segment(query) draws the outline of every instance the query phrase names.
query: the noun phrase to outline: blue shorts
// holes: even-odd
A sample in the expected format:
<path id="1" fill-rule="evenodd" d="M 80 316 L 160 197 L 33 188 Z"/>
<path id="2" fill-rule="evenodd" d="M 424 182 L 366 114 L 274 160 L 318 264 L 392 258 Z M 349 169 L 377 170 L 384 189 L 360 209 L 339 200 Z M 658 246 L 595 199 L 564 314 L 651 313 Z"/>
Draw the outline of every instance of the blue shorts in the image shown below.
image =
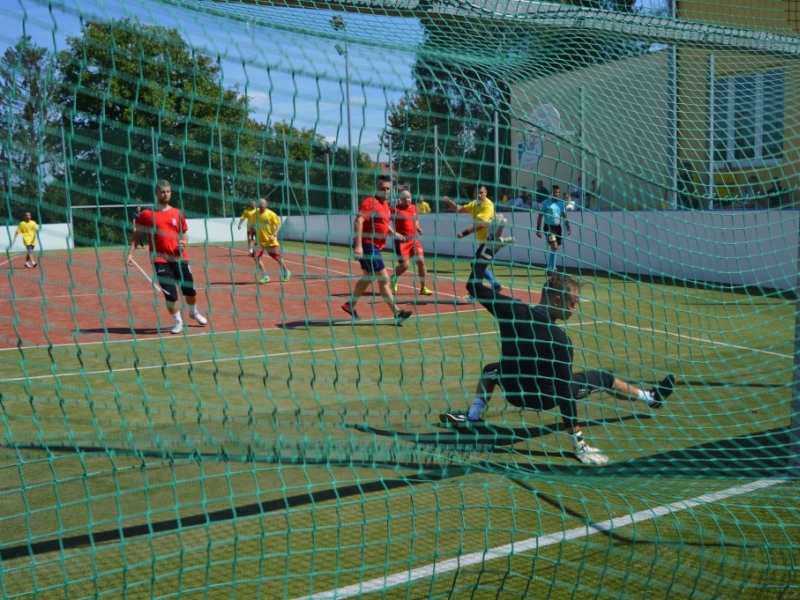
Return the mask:
<path id="1" fill-rule="evenodd" d="M 363 258 L 359 259 L 360 266 L 364 272 L 371 273 L 378 273 L 382 271 L 386 268 L 382 258 L 381 250 L 369 243 L 363 241 L 362 245 L 363 251 Z"/>

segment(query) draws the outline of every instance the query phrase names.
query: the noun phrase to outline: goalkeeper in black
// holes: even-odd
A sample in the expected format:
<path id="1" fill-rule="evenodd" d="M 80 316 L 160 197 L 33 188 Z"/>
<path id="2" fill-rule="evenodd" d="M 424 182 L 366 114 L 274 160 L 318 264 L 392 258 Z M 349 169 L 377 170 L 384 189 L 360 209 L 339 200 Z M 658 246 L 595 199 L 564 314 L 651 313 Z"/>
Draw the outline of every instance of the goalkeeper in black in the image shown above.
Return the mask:
<path id="1" fill-rule="evenodd" d="M 497 319 L 501 337 L 501 360 L 484 367 L 472 407 L 468 414 L 448 413 L 440 416 L 441 421 L 457 424 L 481 421 L 483 411 L 497 385 L 501 387 L 508 402 L 516 407 L 542 411 L 558 407 L 575 454 L 581 463 L 603 466 L 610 459 L 583 441 L 577 417 L 576 402 L 596 392 L 607 391 L 621 397 L 643 401 L 650 407 L 659 408 L 675 388 L 675 378 L 670 374 L 651 391 L 644 391 L 617 378 L 607 371 L 593 370 L 580 373 L 572 373 L 573 351 L 571 342 L 564 329 L 556 324 L 557 320 L 567 321 L 577 308 L 580 290 L 577 280 L 559 273 L 552 273 L 545 283 L 539 305 L 533 306 L 513 299 L 483 284 L 483 275 L 488 263 L 493 259 L 493 250 L 484 248 L 473 264 L 466 290 Z"/>

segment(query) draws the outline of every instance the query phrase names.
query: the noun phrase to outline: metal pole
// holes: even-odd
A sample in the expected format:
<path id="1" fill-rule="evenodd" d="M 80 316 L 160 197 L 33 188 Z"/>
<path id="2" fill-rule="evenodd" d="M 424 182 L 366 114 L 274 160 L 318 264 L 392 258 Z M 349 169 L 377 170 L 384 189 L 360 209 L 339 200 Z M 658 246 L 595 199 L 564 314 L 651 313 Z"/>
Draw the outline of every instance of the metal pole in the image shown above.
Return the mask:
<path id="1" fill-rule="evenodd" d="M 797 478 L 800 474 L 800 298 L 796 301 L 794 347 L 792 400 L 789 433 L 789 460 L 790 476 Z M 800 277 L 800 246 L 798 249 L 798 262 L 797 269 L 798 277 Z"/>
<path id="2" fill-rule="evenodd" d="M 354 216 L 358 210 L 357 201 L 357 181 L 353 147 L 352 143 L 350 94 L 349 77 L 349 52 L 347 46 L 347 29 L 344 25 L 344 48 L 346 87 L 346 100 L 347 120 L 350 173 L 351 203 L 351 212 Z"/>
<path id="3" fill-rule="evenodd" d="M 708 147 L 707 151 L 708 163 L 707 167 L 708 171 L 708 185 L 707 189 L 708 203 L 708 209 L 713 211 L 714 195 L 714 147 L 715 143 L 714 136 L 714 106 L 715 102 L 714 89 L 715 63 L 713 52 L 708 57 L 707 71 L 708 99 Z"/>
<path id="4" fill-rule="evenodd" d="M 332 211 L 332 178 L 330 162 L 330 153 L 325 153 L 326 164 L 327 186 L 327 212 L 329 215 Z"/>
<path id="5" fill-rule="evenodd" d="M 70 248 L 70 239 L 74 243 L 73 221 L 72 214 L 71 199 L 70 188 L 71 188 L 69 175 L 70 171 L 68 162 L 66 149 L 65 134 L 63 126 L 61 128 L 62 150 L 65 172 L 64 180 L 65 186 L 66 204 L 66 208 L 68 215 L 68 226 L 67 247 Z"/>
<path id="6" fill-rule="evenodd" d="M 668 51 L 668 84 L 669 108 L 668 106 L 670 137 L 670 153 L 669 180 L 670 190 L 667 195 L 669 208 L 677 209 L 678 163 L 678 135 L 677 92 L 677 48 L 676 44 L 670 44 Z M 669 5 L 670 15 L 673 19 L 677 17 L 677 0 L 670 0 Z"/>
<path id="7" fill-rule="evenodd" d="M 306 214 L 309 214 L 309 189 L 310 185 L 309 170 L 309 162 L 307 159 L 304 163 L 304 168 L 305 190 L 305 202 Z"/>
<path id="8" fill-rule="evenodd" d="M 580 163 L 580 178 L 579 182 L 580 188 L 580 201 L 583 205 L 585 201 L 585 191 L 587 187 L 586 182 L 586 154 L 585 150 L 586 146 L 586 126 L 585 87 L 580 85 L 579 92 L 579 109 Z"/>
<path id="9" fill-rule="evenodd" d="M 440 200 L 439 175 L 439 159 L 438 136 L 438 125 L 434 125 L 434 183 L 435 189 L 434 193 L 435 197 L 435 207 L 436 213 L 440 212 L 439 208 Z"/>
<path id="10" fill-rule="evenodd" d="M 222 137 L 221 128 L 219 128 L 218 131 L 219 146 L 220 168 L 221 192 L 221 197 L 223 213 L 223 218 L 227 217 L 226 216 L 226 205 L 224 187 L 224 170 Z"/>
<path id="11" fill-rule="evenodd" d="M 493 117 L 494 121 L 494 150 L 495 172 L 494 183 L 495 181 L 495 202 L 499 202 L 500 198 L 500 159 L 499 136 L 499 115 L 498 111 L 494 111 Z"/>
<path id="12" fill-rule="evenodd" d="M 282 132 L 284 151 L 284 178 L 285 200 L 286 208 L 287 212 L 287 216 L 291 216 L 291 210 L 290 191 L 288 171 L 288 148 L 286 140 L 285 132 L 286 131 Z"/>
<path id="13" fill-rule="evenodd" d="M 389 196 L 394 195 L 394 183 L 393 160 L 393 155 L 392 140 L 391 136 L 387 136 L 388 138 L 388 145 L 389 173 L 390 181 L 392 188 Z"/>

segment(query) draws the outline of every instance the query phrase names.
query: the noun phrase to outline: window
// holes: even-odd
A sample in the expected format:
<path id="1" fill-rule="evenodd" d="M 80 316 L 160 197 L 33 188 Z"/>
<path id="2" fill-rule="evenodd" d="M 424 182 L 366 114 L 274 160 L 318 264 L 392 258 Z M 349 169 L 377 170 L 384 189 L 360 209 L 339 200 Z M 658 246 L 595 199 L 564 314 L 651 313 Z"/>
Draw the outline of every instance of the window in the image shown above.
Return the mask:
<path id="1" fill-rule="evenodd" d="M 719 168 L 726 163 L 734 167 L 763 166 L 779 164 L 783 158 L 784 126 L 784 70 L 775 69 L 729 77 L 721 77 L 714 80 L 713 126 L 714 144 L 714 160 Z"/>

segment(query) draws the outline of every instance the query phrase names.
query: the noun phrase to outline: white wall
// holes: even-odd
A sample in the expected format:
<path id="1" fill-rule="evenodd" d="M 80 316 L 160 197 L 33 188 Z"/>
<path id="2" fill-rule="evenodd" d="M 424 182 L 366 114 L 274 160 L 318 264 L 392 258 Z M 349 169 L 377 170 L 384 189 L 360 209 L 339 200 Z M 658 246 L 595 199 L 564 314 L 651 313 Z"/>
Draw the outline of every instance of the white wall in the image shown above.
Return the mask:
<path id="1" fill-rule="evenodd" d="M 593 269 L 621 273 L 642 274 L 733 285 L 754 285 L 785 290 L 794 289 L 797 284 L 799 211 L 778 210 L 774 211 L 712 212 L 702 211 L 614 211 L 571 213 L 573 235 L 567 238 L 564 248 L 567 267 Z M 420 215 L 420 224 L 424 231 L 422 242 L 427 255 L 471 257 L 475 250 L 474 235 L 464 240 L 456 240 L 456 233 L 468 226 L 469 216 L 445 213 Z M 282 238 L 334 244 L 349 244 L 352 219 L 348 216 L 287 217 L 282 228 Z M 527 212 L 503 213 L 513 223 L 510 232 L 518 240 L 514 246 L 501 252 L 499 259 L 513 258 L 515 262 L 540 266 L 545 265 L 545 241 L 535 236 L 536 214 Z"/>
<path id="2" fill-rule="evenodd" d="M 58 250 L 67 248 L 67 238 L 69 229 L 68 224 L 62 223 L 52 224 L 41 225 L 37 237 L 37 248 L 44 250 Z M 17 225 L 15 224 L 2 227 L 0 227 L 0 249 L 5 250 L 5 248 L 11 245 Z M 9 250 L 13 252 L 18 252 L 25 251 L 21 235 L 18 235 L 16 244 Z"/>

